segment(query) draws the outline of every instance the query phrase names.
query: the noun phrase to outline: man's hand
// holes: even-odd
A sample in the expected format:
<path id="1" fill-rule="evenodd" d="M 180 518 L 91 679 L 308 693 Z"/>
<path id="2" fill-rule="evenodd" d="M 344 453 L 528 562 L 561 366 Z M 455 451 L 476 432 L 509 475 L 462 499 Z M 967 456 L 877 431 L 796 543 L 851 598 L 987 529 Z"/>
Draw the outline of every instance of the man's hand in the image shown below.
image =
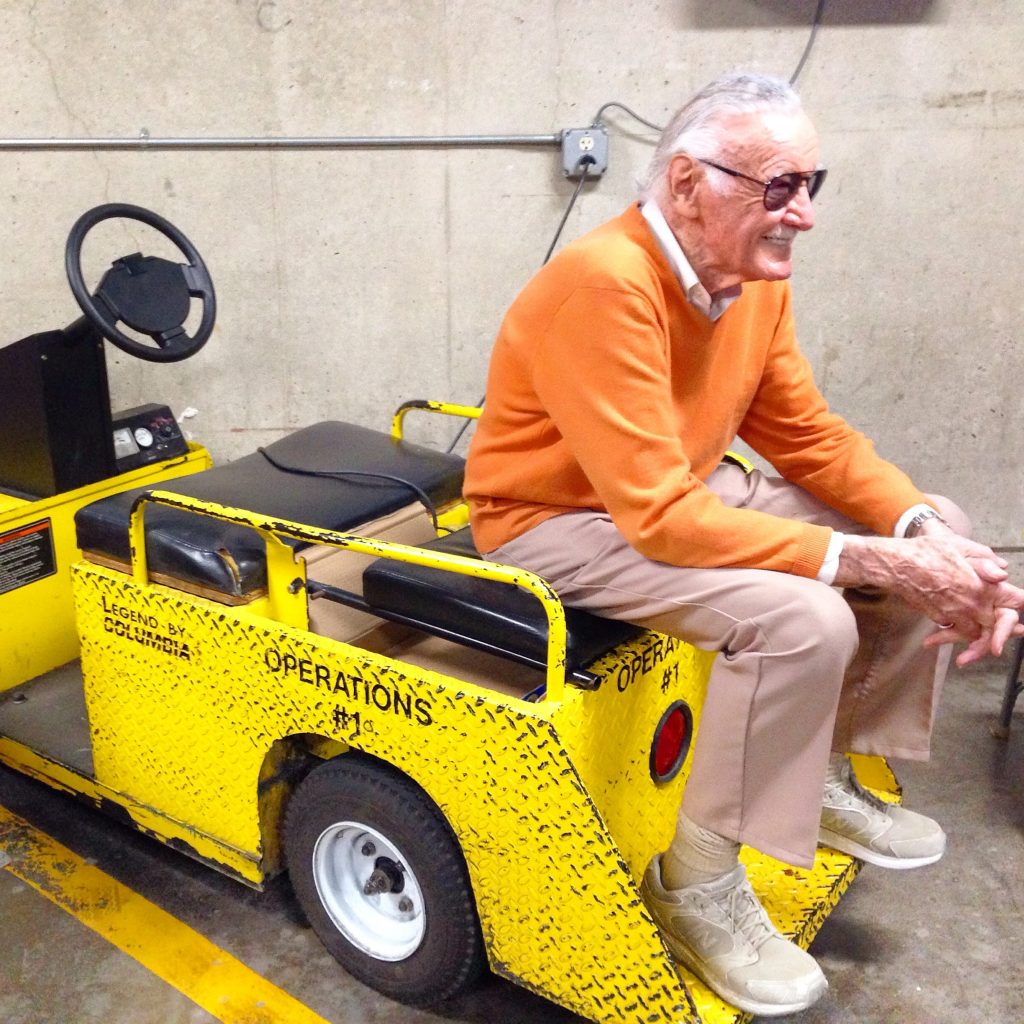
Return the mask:
<path id="1" fill-rule="evenodd" d="M 1006 642 L 1013 636 L 1024 636 L 1024 622 L 1020 621 L 1019 612 L 1009 607 L 996 608 L 996 615 L 991 627 L 982 631 L 973 639 L 955 626 L 940 629 L 924 640 L 924 646 L 929 647 L 958 642 L 967 641 L 967 647 L 956 658 L 957 665 L 961 667 L 980 660 L 989 655 L 997 656 L 1001 653 Z"/>
<path id="2" fill-rule="evenodd" d="M 1016 596 L 1017 588 L 1011 588 L 996 600 L 995 617 L 990 627 L 982 629 L 975 635 L 940 622 L 940 630 L 923 642 L 928 647 L 957 642 L 966 642 L 967 646 L 957 657 L 956 662 L 961 667 L 980 660 L 988 655 L 999 656 L 1010 637 L 1024 635 L 1024 623 L 1021 619 L 1020 606 Z M 952 541 L 963 540 L 962 549 L 980 579 L 993 584 L 1001 584 L 1008 580 L 1007 562 L 989 549 L 960 537 L 940 520 L 931 519 L 924 523 L 919 536 L 945 536 Z"/>
<path id="3" fill-rule="evenodd" d="M 1024 591 L 1007 582 L 1006 563 L 986 546 L 959 536 L 940 524 L 912 539 L 846 536 L 835 582 L 838 586 L 870 586 L 894 593 L 944 628 L 925 641 L 928 646 L 966 640 L 968 647 L 956 660 L 962 666 L 990 654 L 999 655 L 1010 636 L 1024 634 L 1018 615 L 1024 607 Z"/>

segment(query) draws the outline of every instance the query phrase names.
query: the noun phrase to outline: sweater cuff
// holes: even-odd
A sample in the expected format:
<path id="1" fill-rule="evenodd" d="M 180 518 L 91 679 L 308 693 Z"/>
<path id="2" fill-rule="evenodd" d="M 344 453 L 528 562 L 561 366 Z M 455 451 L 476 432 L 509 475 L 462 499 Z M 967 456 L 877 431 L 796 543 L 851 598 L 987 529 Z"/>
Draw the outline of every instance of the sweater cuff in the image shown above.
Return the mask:
<path id="1" fill-rule="evenodd" d="M 816 579 L 824 563 L 832 536 L 834 532 L 828 527 L 815 524 L 805 523 L 802 525 L 804 530 L 799 552 L 789 571 L 795 575 Z"/>
<path id="2" fill-rule="evenodd" d="M 839 568 L 839 560 L 845 540 L 845 535 L 837 531 L 833 531 L 821 568 L 816 577 L 818 581 L 832 586 Z"/>

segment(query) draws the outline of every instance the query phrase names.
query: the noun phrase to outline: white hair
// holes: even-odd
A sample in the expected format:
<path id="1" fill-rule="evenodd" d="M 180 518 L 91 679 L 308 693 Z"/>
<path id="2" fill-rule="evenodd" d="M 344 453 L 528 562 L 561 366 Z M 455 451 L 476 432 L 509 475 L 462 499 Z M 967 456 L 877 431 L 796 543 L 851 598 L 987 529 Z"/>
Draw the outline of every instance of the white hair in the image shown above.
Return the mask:
<path id="1" fill-rule="evenodd" d="M 728 116 L 773 111 L 796 114 L 803 110 L 799 96 L 788 82 L 775 76 L 746 71 L 737 71 L 721 75 L 707 85 L 676 113 L 662 135 L 646 171 L 639 182 L 641 198 L 645 200 L 656 196 L 664 186 L 664 177 L 672 158 L 679 153 L 685 152 L 698 159 L 720 159 L 727 139 L 723 123 Z"/>

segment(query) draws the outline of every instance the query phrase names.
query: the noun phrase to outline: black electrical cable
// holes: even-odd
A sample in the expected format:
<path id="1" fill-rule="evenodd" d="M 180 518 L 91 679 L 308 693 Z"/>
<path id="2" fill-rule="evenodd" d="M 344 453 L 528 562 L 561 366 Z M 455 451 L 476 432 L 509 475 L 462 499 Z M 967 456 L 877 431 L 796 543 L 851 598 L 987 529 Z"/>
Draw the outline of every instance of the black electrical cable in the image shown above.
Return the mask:
<path id="1" fill-rule="evenodd" d="M 427 494 L 418 485 L 404 478 L 384 473 L 356 470 L 343 469 L 328 471 L 313 470 L 285 465 L 274 458 L 266 449 L 260 447 L 256 450 L 275 468 L 283 472 L 320 478 L 341 479 L 352 477 L 382 480 L 404 486 L 413 492 L 426 509 L 431 520 L 435 533 L 441 533 L 436 506 Z"/>
<path id="2" fill-rule="evenodd" d="M 792 76 L 789 80 L 789 85 L 795 84 L 809 56 L 814 44 L 817 33 L 821 23 L 825 7 L 827 0 L 818 0 L 817 8 L 815 14 L 809 38 L 798 64 Z"/>
<path id="3" fill-rule="evenodd" d="M 580 170 L 580 178 L 561 219 L 551 243 L 542 263 L 542 266 L 549 261 L 557 244 L 568 218 L 587 179 L 589 167 L 595 163 L 594 159 L 589 156 L 583 156 L 577 165 Z"/>
<path id="4" fill-rule="evenodd" d="M 546 254 L 542 262 L 542 266 L 549 261 L 557 244 L 569 216 L 588 177 L 589 167 L 595 163 L 594 158 L 584 155 L 576 165 L 580 170 L 580 178 L 565 210 Z M 452 453 L 470 425 L 471 421 L 468 417 L 463 423 L 446 450 L 446 453 Z M 486 396 L 482 396 L 477 404 L 482 406 Z"/>
<path id="5" fill-rule="evenodd" d="M 454 450 L 470 425 L 471 419 L 467 417 L 463 422 L 458 431 L 446 450 L 446 454 L 451 454 Z M 478 406 L 482 406 L 486 396 L 482 396 L 478 402 Z"/>

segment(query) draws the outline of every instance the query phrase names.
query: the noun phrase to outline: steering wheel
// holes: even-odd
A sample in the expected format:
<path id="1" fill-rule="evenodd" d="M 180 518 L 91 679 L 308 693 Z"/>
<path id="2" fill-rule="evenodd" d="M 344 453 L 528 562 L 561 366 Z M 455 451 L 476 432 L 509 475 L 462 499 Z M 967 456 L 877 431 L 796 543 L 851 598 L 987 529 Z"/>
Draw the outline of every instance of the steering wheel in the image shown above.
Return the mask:
<path id="1" fill-rule="evenodd" d="M 120 203 L 99 205 L 83 214 L 75 223 L 68 237 L 65 253 L 65 267 L 72 293 L 86 317 L 108 340 L 127 353 L 152 362 L 172 362 L 186 359 L 201 349 L 212 333 L 216 312 L 216 301 L 212 282 L 202 257 L 182 232 L 164 218 L 141 207 Z M 168 238 L 188 260 L 184 265 L 156 257 L 144 257 L 139 252 L 115 260 L 103 277 L 94 295 L 90 295 L 83 278 L 81 267 L 82 246 L 87 233 L 99 223 L 112 218 L 134 219 L 148 225 Z M 203 307 L 201 321 L 194 335 L 187 335 L 183 326 L 188 317 L 192 297 L 202 300 Z M 126 335 L 118 326 L 119 321 L 154 340 L 156 348 Z"/>

